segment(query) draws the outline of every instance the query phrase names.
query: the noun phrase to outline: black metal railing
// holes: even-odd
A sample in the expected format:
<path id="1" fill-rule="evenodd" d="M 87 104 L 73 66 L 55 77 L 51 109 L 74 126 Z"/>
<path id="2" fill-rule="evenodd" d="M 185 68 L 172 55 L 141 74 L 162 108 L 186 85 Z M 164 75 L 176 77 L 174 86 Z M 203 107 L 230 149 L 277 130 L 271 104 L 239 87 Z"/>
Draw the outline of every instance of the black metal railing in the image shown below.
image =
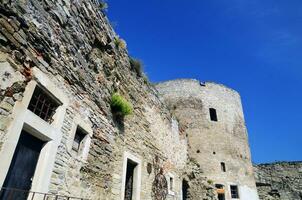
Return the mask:
<path id="1" fill-rule="evenodd" d="M 37 192 L 11 188 L 7 188 L 3 187 L 0 191 L 0 200 L 90 200 L 88 199 L 83 198 L 68 196 L 54 194 Z"/>

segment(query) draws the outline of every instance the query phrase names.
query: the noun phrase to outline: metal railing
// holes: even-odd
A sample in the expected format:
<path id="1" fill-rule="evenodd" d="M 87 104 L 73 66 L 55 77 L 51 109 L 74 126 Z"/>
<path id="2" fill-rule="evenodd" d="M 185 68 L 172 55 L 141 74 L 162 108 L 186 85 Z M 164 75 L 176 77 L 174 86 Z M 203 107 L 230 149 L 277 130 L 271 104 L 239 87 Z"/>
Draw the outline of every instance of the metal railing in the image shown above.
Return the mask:
<path id="1" fill-rule="evenodd" d="M 90 200 L 88 199 L 83 198 L 68 196 L 60 195 L 56 194 L 44 193 L 31 191 L 21 190 L 22 189 L 8 188 L 2 187 L 0 191 L 0 200 Z"/>

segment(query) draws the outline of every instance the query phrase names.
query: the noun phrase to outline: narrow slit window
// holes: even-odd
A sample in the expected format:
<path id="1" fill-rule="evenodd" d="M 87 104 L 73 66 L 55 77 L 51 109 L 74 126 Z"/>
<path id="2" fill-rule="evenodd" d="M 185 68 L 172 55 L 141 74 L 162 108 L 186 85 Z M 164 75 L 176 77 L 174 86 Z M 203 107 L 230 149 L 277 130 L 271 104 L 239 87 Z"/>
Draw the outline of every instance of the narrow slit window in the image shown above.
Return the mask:
<path id="1" fill-rule="evenodd" d="M 28 109 L 34 113 L 42 119 L 50 123 L 51 123 L 52 118 L 55 113 L 56 109 L 61 105 L 60 101 L 58 100 L 54 97 L 48 92 L 44 89 L 37 85 L 35 88 L 35 89 L 29 104 Z"/>
<path id="2" fill-rule="evenodd" d="M 224 162 L 221 162 L 221 170 L 222 172 L 226 172 L 226 166 Z"/>
<path id="3" fill-rule="evenodd" d="M 170 189 L 169 187 L 170 191 L 173 191 L 173 186 L 174 182 L 173 177 L 170 177 Z"/>
<path id="4" fill-rule="evenodd" d="M 231 191 L 231 195 L 232 199 L 239 199 L 239 195 L 238 186 L 236 185 L 231 185 L 230 187 Z"/>
<path id="5" fill-rule="evenodd" d="M 211 121 L 218 121 L 216 109 L 212 108 L 209 109 L 210 117 Z"/>
<path id="6" fill-rule="evenodd" d="M 81 145 L 84 139 L 87 134 L 79 127 L 78 127 L 76 131 L 72 147 L 72 150 L 78 153 L 80 150 Z"/>

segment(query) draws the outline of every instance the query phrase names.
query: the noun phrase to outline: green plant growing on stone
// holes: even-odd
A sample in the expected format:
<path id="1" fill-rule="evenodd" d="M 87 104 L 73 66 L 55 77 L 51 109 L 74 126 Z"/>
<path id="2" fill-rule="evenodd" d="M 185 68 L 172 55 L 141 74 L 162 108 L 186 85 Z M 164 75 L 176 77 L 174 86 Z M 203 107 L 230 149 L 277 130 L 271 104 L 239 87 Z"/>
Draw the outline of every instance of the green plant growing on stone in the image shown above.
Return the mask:
<path id="1" fill-rule="evenodd" d="M 100 1 L 99 4 L 99 9 L 102 11 L 107 11 L 108 7 L 108 4 L 104 1 Z"/>
<path id="2" fill-rule="evenodd" d="M 132 70 L 134 70 L 137 74 L 138 76 L 142 77 L 143 73 L 143 64 L 141 60 L 130 57 L 130 59 L 129 59 Z"/>
<path id="3" fill-rule="evenodd" d="M 125 40 L 122 39 L 118 37 L 115 37 L 114 39 L 114 43 L 117 48 L 120 49 L 126 49 L 127 45 L 125 41 Z"/>
<path id="4" fill-rule="evenodd" d="M 209 179 L 207 181 L 208 184 L 212 185 L 214 182 L 213 180 Z"/>
<path id="5" fill-rule="evenodd" d="M 129 115 L 133 113 L 133 108 L 131 104 L 123 97 L 117 93 L 114 93 L 111 98 L 111 102 L 110 104 L 112 111 L 116 116 L 123 117 Z"/>
<path id="6" fill-rule="evenodd" d="M 145 84 L 150 84 L 150 82 L 146 74 L 143 74 L 142 77 L 144 81 Z"/>

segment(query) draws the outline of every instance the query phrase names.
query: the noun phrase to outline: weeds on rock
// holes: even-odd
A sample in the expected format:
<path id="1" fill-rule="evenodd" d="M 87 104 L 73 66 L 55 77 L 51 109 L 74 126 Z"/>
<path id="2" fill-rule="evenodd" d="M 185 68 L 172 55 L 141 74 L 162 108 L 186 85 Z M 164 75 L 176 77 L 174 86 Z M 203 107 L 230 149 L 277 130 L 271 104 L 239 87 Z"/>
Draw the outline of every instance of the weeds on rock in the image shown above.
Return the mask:
<path id="1" fill-rule="evenodd" d="M 114 115 L 120 117 L 124 117 L 133 113 L 133 108 L 131 104 L 123 97 L 117 93 L 114 93 L 111 98 L 111 102 L 110 104 L 112 111 Z"/>
<path id="2" fill-rule="evenodd" d="M 130 57 L 129 59 L 131 67 L 131 69 L 135 71 L 139 77 L 142 77 L 143 75 L 143 64 L 141 60 Z"/>
<path id="3" fill-rule="evenodd" d="M 127 45 L 125 41 L 125 40 L 122 39 L 118 37 L 115 37 L 114 42 L 114 43 L 116 47 L 116 48 L 121 49 L 126 49 Z"/>

